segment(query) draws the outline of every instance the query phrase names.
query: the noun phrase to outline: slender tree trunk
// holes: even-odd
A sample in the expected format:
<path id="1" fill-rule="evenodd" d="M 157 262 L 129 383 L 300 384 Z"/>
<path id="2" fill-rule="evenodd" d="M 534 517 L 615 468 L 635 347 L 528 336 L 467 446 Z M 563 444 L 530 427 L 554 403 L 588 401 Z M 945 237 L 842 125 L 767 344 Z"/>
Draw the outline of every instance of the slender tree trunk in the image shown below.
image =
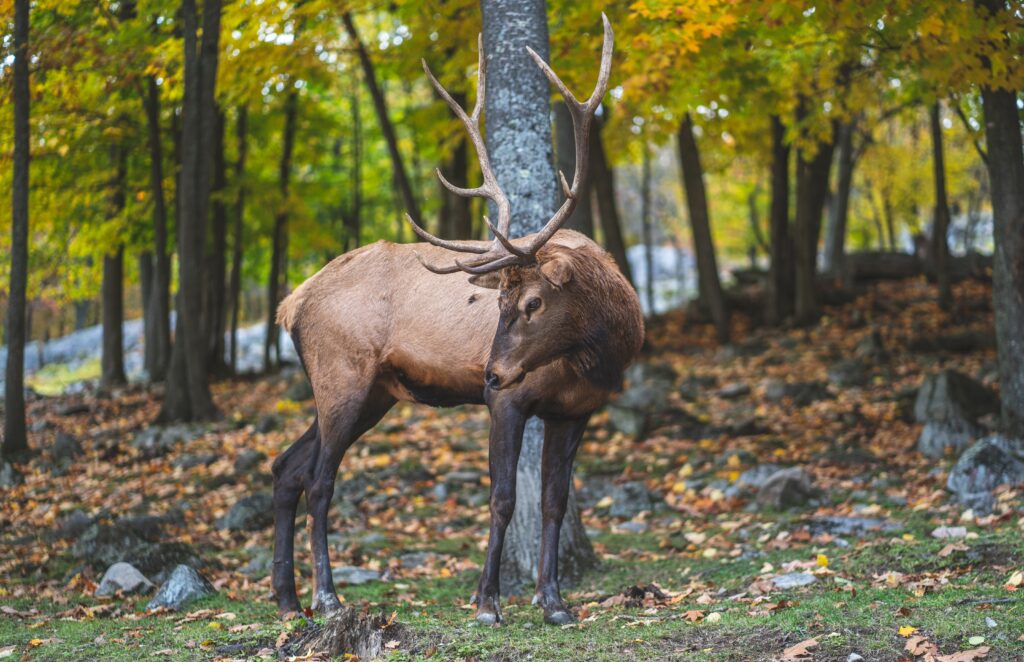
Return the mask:
<path id="1" fill-rule="evenodd" d="M 848 281 L 845 262 L 845 247 L 850 194 L 851 194 L 854 166 L 853 138 L 856 125 L 853 121 L 841 124 L 839 131 L 838 179 L 836 196 L 830 211 L 829 221 L 826 234 L 826 271 L 846 285 Z"/>
<path id="2" fill-rule="evenodd" d="M 792 256 L 793 248 L 789 225 L 789 158 L 790 148 L 785 139 L 785 128 L 779 116 L 771 116 L 772 148 L 770 226 L 770 247 L 771 257 L 769 279 L 769 301 L 767 318 L 770 325 L 778 325 L 793 313 L 795 275 Z"/>
<path id="3" fill-rule="evenodd" d="M 171 267 L 168 246 L 167 213 L 163 181 L 163 156 L 160 131 L 160 113 L 159 90 L 154 76 L 148 76 L 146 84 L 146 93 L 143 99 L 147 121 L 147 134 L 150 159 L 150 185 L 153 210 L 154 243 L 153 256 L 153 274 L 149 296 L 148 316 L 152 321 L 145 338 L 146 350 L 145 368 L 152 381 L 163 381 L 170 356 L 170 277 Z"/>
<path id="4" fill-rule="evenodd" d="M 100 384 L 103 389 L 125 384 L 127 380 L 124 369 L 123 349 L 124 248 L 120 243 L 113 252 L 103 257 L 102 300 L 102 318 L 101 373 Z M 111 183 L 109 216 L 114 220 L 123 212 L 125 205 L 126 167 L 126 154 L 122 147 L 114 146 L 111 151 L 114 163 L 115 175 Z"/>
<path id="5" fill-rule="evenodd" d="M 828 181 L 834 143 L 818 143 L 816 154 L 808 160 L 803 154 L 798 152 L 797 169 L 797 201 L 795 229 L 795 321 L 801 325 L 811 325 L 819 319 L 820 312 L 816 289 L 817 259 L 823 209 L 828 192 Z"/>
<path id="6" fill-rule="evenodd" d="M 711 231 L 703 172 L 690 114 L 686 114 L 678 129 L 678 145 L 681 169 L 697 262 L 700 299 L 704 307 L 709 310 L 720 343 L 727 343 L 729 339 L 729 319 L 719 275 L 716 255 Z"/>
<path id="7" fill-rule="evenodd" d="M 370 92 L 374 107 L 393 165 L 396 184 L 407 212 L 417 223 L 421 222 L 419 209 L 398 145 L 396 134 L 388 113 L 385 97 L 377 81 L 373 64 L 366 49 L 359 36 L 352 19 L 351 13 L 345 12 L 342 17 L 345 28 L 356 49 L 366 84 Z"/>
<path id="8" fill-rule="evenodd" d="M 765 253 L 770 253 L 770 246 L 762 231 L 758 205 L 758 198 L 760 194 L 760 186 L 759 184 L 747 195 L 748 218 L 754 240 L 754 246 L 750 249 L 755 258 L 757 251 L 761 251 Z M 752 259 L 752 268 L 756 265 L 756 260 Z"/>
<path id="9" fill-rule="evenodd" d="M 290 183 L 292 167 L 292 158 L 295 136 L 298 99 L 296 90 L 292 89 L 285 100 L 285 123 L 281 158 L 279 164 L 279 186 L 281 205 L 275 215 L 274 233 L 272 240 L 272 258 L 268 283 L 268 304 L 266 332 L 264 351 L 264 369 L 269 372 L 280 363 L 280 336 L 276 321 L 277 308 L 286 289 L 287 273 L 288 232 Z"/>
<path id="10" fill-rule="evenodd" d="M 230 291 L 231 324 L 230 335 L 230 370 L 232 374 L 237 374 L 237 350 L 243 245 L 244 212 L 246 187 L 244 180 L 247 154 L 248 114 L 246 106 L 240 106 L 237 111 L 236 128 L 236 135 L 238 154 L 235 170 L 235 178 L 237 189 L 235 204 Z"/>
<path id="11" fill-rule="evenodd" d="M 646 284 L 645 291 L 648 315 L 654 315 L 655 311 L 654 267 L 653 246 L 654 241 L 651 214 L 651 171 L 649 147 L 645 142 L 643 149 L 640 196 L 641 200 L 641 222 L 644 246 Z"/>
<path id="12" fill-rule="evenodd" d="M 539 230 L 549 218 L 557 203 L 556 178 L 553 166 L 548 81 L 525 53 L 528 44 L 546 61 L 549 53 L 546 6 L 544 0 L 482 0 L 484 49 L 487 56 L 486 122 L 487 146 L 495 173 L 512 206 L 512 233 L 516 236 Z M 506 536 L 501 565 L 502 592 L 515 592 L 530 585 L 536 578 L 542 517 L 540 506 L 541 481 L 540 474 L 543 428 L 539 419 L 531 418 L 526 424 L 517 475 L 515 512 Z M 581 523 L 574 490 L 570 488 L 569 503 L 561 529 L 559 547 L 559 577 L 572 581 L 596 563 L 596 557 Z"/>
<path id="13" fill-rule="evenodd" d="M 576 169 L 575 141 L 572 118 L 568 108 L 565 104 L 559 101 L 554 105 L 556 152 L 558 169 L 565 175 L 567 181 L 571 182 Z M 588 177 L 581 185 L 581 203 L 577 205 L 573 213 L 566 221 L 563 227 L 581 232 L 589 237 L 594 238 L 594 228 L 591 205 L 589 205 L 592 176 L 588 172 Z M 559 193 L 560 203 L 564 198 L 564 193 Z M 590 131 L 595 132 L 593 126 Z"/>
<path id="14" fill-rule="evenodd" d="M 593 202 L 596 206 L 606 249 L 609 251 L 624 276 L 632 283 L 632 272 L 627 257 L 615 195 L 614 173 L 607 161 L 601 131 L 603 124 L 602 118 L 595 117 L 590 136 L 589 167 L 588 172 L 592 182 L 591 187 Z"/>
<path id="15" fill-rule="evenodd" d="M 935 206 L 932 239 L 932 261 L 939 292 L 938 300 L 941 308 L 948 311 L 952 306 L 951 278 L 949 264 L 948 230 L 950 222 L 950 216 L 947 197 L 941 122 L 941 108 L 939 102 L 935 102 L 930 109 L 930 119 L 933 154 L 933 165 L 935 192 Z"/>
<path id="16" fill-rule="evenodd" d="M 224 376 L 227 372 L 224 343 L 227 307 L 226 296 L 228 288 L 227 279 L 227 206 L 222 197 L 227 181 L 225 154 L 225 119 L 223 111 L 218 109 L 215 115 L 215 131 L 213 163 L 213 191 L 216 195 L 212 201 L 211 225 L 211 252 L 208 258 L 207 319 L 208 351 L 207 362 L 208 370 L 211 374 Z"/>
<path id="17" fill-rule="evenodd" d="M 439 225 L 442 237 L 454 239 L 472 239 L 471 199 L 454 194 L 438 183 L 442 201 L 441 216 Z M 468 140 L 461 135 L 451 155 L 442 168 L 445 178 L 457 187 L 468 188 Z M 462 92 L 456 92 L 451 94 L 455 101 L 462 106 L 466 106 L 466 95 Z"/>
<path id="18" fill-rule="evenodd" d="M 15 13 L 13 43 L 14 62 L 13 66 L 14 140 L 12 190 L 12 230 L 10 285 L 6 319 L 6 337 L 8 349 L 5 378 L 4 436 L 0 453 L 0 459 L 10 459 L 28 451 L 26 427 L 24 389 L 24 350 L 26 339 L 26 299 L 28 268 L 28 246 L 29 212 L 28 208 L 30 139 L 29 118 L 30 99 L 29 84 L 29 0 L 15 0 Z"/>
<path id="19" fill-rule="evenodd" d="M 197 45 L 197 17 L 195 0 L 183 0 L 181 13 L 184 37 L 184 95 L 182 106 L 181 165 L 179 192 L 178 252 L 180 280 L 177 331 L 160 420 L 208 420 L 218 415 L 207 382 L 206 350 L 203 317 L 204 247 L 212 165 L 210 150 L 203 148 L 212 144 L 216 109 L 214 96 L 220 27 L 221 0 L 206 0 L 204 7 L 201 52 Z"/>
<path id="20" fill-rule="evenodd" d="M 350 195 L 351 201 L 344 219 L 346 228 L 345 239 L 345 252 L 361 246 L 361 220 L 363 203 L 362 188 L 362 162 L 363 140 L 359 82 L 357 73 L 353 71 L 350 79 L 351 85 L 351 111 L 352 133 L 351 166 L 351 188 Z"/>
<path id="21" fill-rule="evenodd" d="M 982 88 L 982 93 L 995 240 L 993 305 L 995 316 L 1002 410 L 1002 427 L 1007 434 L 1024 440 L 1024 337 L 1021 332 L 1024 327 L 1024 157 L 1016 92 Z M 992 0 L 987 5 L 1000 4 Z"/>
<path id="22" fill-rule="evenodd" d="M 896 252 L 895 225 L 895 219 L 892 200 L 887 188 L 882 188 L 882 197 L 884 217 L 885 222 L 888 250 L 892 252 Z"/>
<path id="23" fill-rule="evenodd" d="M 153 354 L 158 350 L 153 340 L 156 333 L 155 328 L 156 321 L 154 317 L 155 308 L 152 302 L 152 298 L 154 290 L 154 261 L 152 252 L 144 251 L 137 254 L 141 305 L 143 316 L 143 366 L 148 375 L 150 367 L 155 361 Z"/>

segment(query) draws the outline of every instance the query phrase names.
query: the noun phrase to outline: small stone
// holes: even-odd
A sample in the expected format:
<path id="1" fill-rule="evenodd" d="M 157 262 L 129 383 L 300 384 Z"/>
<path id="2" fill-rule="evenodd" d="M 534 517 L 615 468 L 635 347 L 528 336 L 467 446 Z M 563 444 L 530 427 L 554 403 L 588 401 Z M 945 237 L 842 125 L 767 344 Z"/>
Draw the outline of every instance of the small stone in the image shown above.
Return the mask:
<path id="1" fill-rule="evenodd" d="M 59 416 L 66 417 L 89 412 L 90 408 L 89 404 L 84 402 L 79 403 L 71 403 L 58 408 L 55 413 Z"/>
<path id="2" fill-rule="evenodd" d="M 367 569 L 349 566 L 342 566 L 344 567 L 333 568 L 332 572 L 335 582 L 352 585 L 360 585 L 380 580 L 380 573 Z"/>
<path id="3" fill-rule="evenodd" d="M 775 378 L 770 378 L 762 382 L 762 389 L 764 392 L 764 398 L 770 402 L 778 402 L 785 398 L 788 394 L 788 386 L 785 381 Z"/>
<path id="4" fill-rule="evenodd" d="M 682 381 L 678 391 L 681 397 L 685 400 L 691 402 L 697 401 L 715 386 L 717 382 L 715 376 L 707 376 L 692 374 Z"/>
<path id="5" fill-rule="evenodd" d="M 616 532 L 620 533 L 635 534 L 644 534 L 648 529 L 648 524 L 644 522 L 632 521 L 628 521 L 618 524 L 614 527 Z"/>
<path id="6" fill-rule="evenodd" d="M 645 484 L 639 481 L 632 481 L 614 485 L 611 492 L 612 503 L 609 513 L 610 517 L 623 518 L 631 518 L 643 512 L 649 512 L 652 508 L 652 501 Z"/>
<path id="7" fill-rule="evenodd" d="M 234 504 L 228 513 L 217 521 L 217 528 L 235 531 L 257 531 L 272 525 L 274 520 L 273 509 L 273 497 L 268 494 L 256 494 L 244 498 Z"/>
<path id="8" fill-rule="evenodd" d="M 237 475 L 244 475 L 258 470 L 267 459 L 267 455 L 260 451 L 253 449 L 247 449 L 238 455 L 234 463 L 234 470 Z"/>
<path id="9" fill-rule="evenodd" d="M 846 662 L 863 662 L 865 658 L 855 652 L 848 654 Z"/>
<path id="10" fill-rule="evenodd" d="M 772 581 L 776 588 L 780 590 L 786 590 L 803 587 L 814 583 L 818 580 L 815 575 L 805 572 L 793 572 L 773 578 Z"/>
<path id="11" fill-rule="evenodd" d="M 254 429 L 257 433 L 264 434 L 277 430 L 280 426 L 280 420 L 276 415 L 270 414 L 260 418 Z"/>
<path id="12" fill-rule="evenodd" d="M 435 501 L 440 502 L 444 502 L 448 497 L 449 492 L 446 484 L 442 482 L 437 482 L 432 489 L 432 494 Z"/>
<path id="13" fill-rule="evenodd" d="M 144 429 L 137 433 L 131 445 L 140 451 L 144 457 L 151 458 L 158 457 L 166 454 L 180 444 L 185 445 L 199 434 L 198 429 L 182 424 L 163 427 L 153 426 Z"/>
<path id="14" fill-rule="evenodd" d="M 172 466 L 186 470 L 201 466 L 208 466 L 217 461 L 218 456 L 211 454 L 197 454 L 193 455 L 189 454 L 178 458 L 172 462 Z"/>
<path id="15" fill-rule="evenodd" d="M 217 592 L 210 582 L 197 571 L 188 565 L 181 564 L 176 567 L 173 572 L 154 597 L 147 605 L 146 610 L 162 608 L 177 610 L 189 603 L 206 596 L 212 595 Z"/>
<path id="16" fill-rule="evenodd" d="M 155 585 L 130 563 L 118 562 L 108 568 L 95 592 L 95 596 L 102 597 L 114 595 L 118 590 L 125 594 L 144 593 L 154 589 Z"/>
<path id="17" fill-rule="evenodd" d="M 989 628 L 996 628 L 998 624 L 995 620 L 990 617 L 986 617 L 985 620 L 986 626 Z"/>
<path id="18" fill-rule="evenodd" d="M 756 489 L 762 487 L 770 477 L 777 473 L 780 469 L 779 465 L 771 464 L 762 464 L 746 470 L 740 475 L 735 484 L 738 488 L 752 488 Z"/>
<path id="19" fill-rule="evenodd" d="M 450 472 L 444 476 L 445 482 L 450 483 L 479 484 L 483 474 L 477 471 L 465 470 L 460 471 L 454 471 Z"/>
<path id="20" fill-rule="evenodd" d="M 767 479 L 760 489 L 757 496 L 757 503 L 761 506 L 778 510 L 805 505 L 818 494 L 814 487 L 810 476 L 800 468 L 795 467 L 778 471 Z"/>
<path id="21" fill-rule="evenodd" d="M 939 539 L 953 539 L 966 537 L 967 533 L 966 527 L 960 526 L 952 527 L 940 526 L 932 531 L 930 535 L 934 538 Z"/>

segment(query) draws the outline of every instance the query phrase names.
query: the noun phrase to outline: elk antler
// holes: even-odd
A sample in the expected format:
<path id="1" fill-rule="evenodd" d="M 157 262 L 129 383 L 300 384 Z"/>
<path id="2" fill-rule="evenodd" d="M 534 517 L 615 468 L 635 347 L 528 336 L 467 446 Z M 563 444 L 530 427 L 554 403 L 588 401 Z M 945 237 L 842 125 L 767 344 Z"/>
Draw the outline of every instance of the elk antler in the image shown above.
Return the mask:
<path id="1" fill-rule="evenodd" d="M 423 67 L 434 88 L 464 125 L 477 153 L 483 179 L 482 185 L 474 188 L 461 188 L 450 183 L 438 169 L 436 173 L 443 186 L 457 196 L 485 198 L 494 203 L 498 211 L 497 226 L 485 216 L 484 221 L 495 237 L 490 246 L 482 246 L 478 243 L 443 240 L 421 228 L 407 213 L 407 218 L 415 233 L 426 242 L 452 251 L 477 254 L 475 258 L 465 261 L 456 260 L 452 266 L 440 267 L 420 261 L 428 270 L 443 274 L 461 271 L 473 274 L 489 273 L 514 264 L 528 264 L 534 262 L 536 253 L 557 231 L 573 212 L 579 200 L 580 189 L 585 178 L 588 160 L 590 126 L 597 108 L 607 89 L 611 71 L 614 36 L 609 20 L 602 12 L 604 38 L 598 79 L 595 89 L 585 102 L 579 102 L 554 71 L 528 46 L 527 51 L 548 79 L 561 93 L 572 117 L 575 145 L 575 171 L 571 187 L 560 170 L 559 177 L 565 200 L 544 227 L 529 240 L 522 240 L 518 245 L 509 238 L 511 219 L 511 204 L 494 176 L 479 121 L 485 98 L 486 68 L 482 36 L 478 37 L 479 71 L 476 102 L 470 115 L 459 105 L 435 78 L 424 60 Z"/>

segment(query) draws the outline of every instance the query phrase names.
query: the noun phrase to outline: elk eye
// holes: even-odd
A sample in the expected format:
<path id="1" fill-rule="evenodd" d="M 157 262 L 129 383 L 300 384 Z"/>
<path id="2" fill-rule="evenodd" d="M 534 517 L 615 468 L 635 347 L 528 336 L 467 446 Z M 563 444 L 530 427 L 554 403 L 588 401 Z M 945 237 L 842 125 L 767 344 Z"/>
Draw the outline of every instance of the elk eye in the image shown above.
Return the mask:
<path id="1" fill-rule="evenodd" d="M 529 314 L 539 309 L 541 302 L 540 298 L 534 297 L 528 301 L 525 309 L 527 314 Z"/>

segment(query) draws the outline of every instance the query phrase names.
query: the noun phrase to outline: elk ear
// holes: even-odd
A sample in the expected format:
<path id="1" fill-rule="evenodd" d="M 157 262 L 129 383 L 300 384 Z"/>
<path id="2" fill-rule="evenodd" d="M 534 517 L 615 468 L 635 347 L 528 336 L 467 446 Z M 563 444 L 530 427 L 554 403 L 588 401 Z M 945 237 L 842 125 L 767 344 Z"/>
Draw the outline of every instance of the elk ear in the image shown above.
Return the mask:
<path id="1" fill-rule="evenodd" d="M 549 281 L 555 288 L 561 288 L 572 279 L 572 267 L 570 261 L 567 257 L 560 255 L 555 255 L 540 265 L 540 270 L 545 279 Z"/>
<path id="2" fill-rule="evenodd" d="M 497 271 L 483 274 L 474 275 L 469 278 L 470 283 L 476 286 L 488 289 L 500 289 L 500 275 Z"/>

